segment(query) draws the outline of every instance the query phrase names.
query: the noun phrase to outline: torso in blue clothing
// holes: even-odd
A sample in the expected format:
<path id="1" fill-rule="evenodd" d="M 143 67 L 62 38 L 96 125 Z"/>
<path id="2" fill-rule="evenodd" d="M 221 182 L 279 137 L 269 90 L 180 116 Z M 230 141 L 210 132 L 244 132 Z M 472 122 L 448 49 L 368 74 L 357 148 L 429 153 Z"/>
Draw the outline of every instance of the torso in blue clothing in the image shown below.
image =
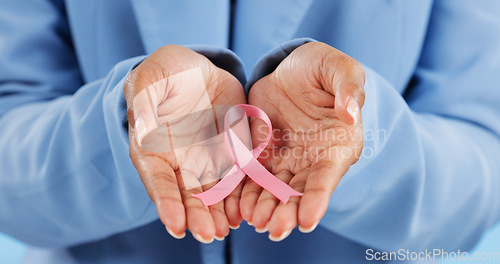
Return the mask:
<path id="1" fill-rule="evenodd" d="M 0 0 L 0 231 L 31 246 L 25 263 L 225 263 L 348 263 L 365 262 L 365 249 L 373 247 L 383 251 L 441 249 L 449 252 L 470 250 L 488 228 L 500 220 L 500 163 L 500 88 L 500 1 L 496 0 L 185 0 L 26 0 L 22 1 Z M 202 246 L 189 235 L 180 241 L 170 237 L 158 220 L 158 215 L 130 158 L 127 129 L 123 126 L 127 113 L 124 85 L 128 72 L 148 54 L 165 44 L 200 45 L 192 48 L 242 80 L 243 71 L 254 80 L 261 78 L 293 49 L 291 43 L 304 43 L 302 37 L 314 38 L 339 49 L 361 62 L 365 71 L 365 102 L 361 110 L 364 135 L 364 149 L 358 162 L 349 168 L 332 194 L 326 213 L 314 233 L 305 235 L 295 231 L 282 243 L 274 243 L 244 224 L 224 241 Z M 226 49 L 231 49 L 243 60 L 245 71 L 235 55 Z M 33 247 L 53 248 L 41 250 Z"/>
<path id="2" fill-rule="evenodd" d="M 327 264 L 336 263 L 365 263 L 366 247 L 357 243 L 345 239 L 321 227 L 309 234 L 303 234 L 296 230 L 285 240 L 279 243 L 272 242 L 267 238 L 267 234 L 260 234 L 255 232 L 254 228 L 243 223 L 238 230 L 232 230 L 230 235 L 222 242 L 216 241 L 208 245 L 201 244 L 192 238 L 189 234 L 183 240 L 176 240 L 163 231 L 165 227 L 159 221 L 123 234 L 119 234 L 107 239 L 63 250 L 46 251 L 35 249 L 29 249 L 27 263 L 62 263 L 66 264 L 79 263 L 91 264 L 100 263 L 134 264 L 165 263 L 185 263 L 189 264 L 198 263 L 237 263 L 241 264 L 270 263 L 323 263 Z"/>
<path id="3" fill-rule="evenodd" d="M 230 0 L 203 1 L 103 0 L 76 1 L 66 0 L 66 11 L 74 46 L 84 81 L 90 82 L 104 77 L 115 64 L 127 58 L 150 53 L 165 44 L 208 44 L 232 49 L 243 60 L 248 76 L 257 60 L 268 51 L 288 40 L 301 37 L 308 37 L 325 42 L 369 66 L 385 78 L 402 94 L 410 79 L 418 60 L 425 36 L 432 1 L 422 0 L 393 1 L 337 0 L 273 0 L 237 0 L 232 9 Z M 102 240 L 67 249 L 50 251 L 31 249 L 27 257 L 27 261 L 35 259 L 40 263 L 220 263 L 227 261 L 234 263 L 313 263 L 347 263 L 364 262 L 366 246 L 346 239 L 321 226 L 310 234 L 301 234 L 296 230 L 283 242 L 275 243 L 268 240 L 266 234 L 259 234 L 244 223 L 223 242 L 215 242 L 210 245 L 202 245 L 189 236 L 182 240 L 176 240 L 170 237 L 158 221 L 146 226 Z"/>
<path id="4" fill-rule="evenodd" d="M 256 61 L 267 52 L 291 39 L 305 37 L 312 38 L 326 43 L 348 54 L 376 71 L 402 92 L 409 80 L 418 60 L 425 36 L 431 9 L 431 0 L 390 1 L 338 0 L 285 0 L 263 1 L 237 0 L 231 17 L 231 0 L 203 1 L 179 1 L 127 0 L 88 1 L 82 2 L 68 0 L 66 6 L 74 43 L 84 78 L 87 82 L 104 77 L 117 62 L 131 57 L 150 53 L 162 46 L 168 44 L 184 45 L 201 44 L 230 48 L 243 60 L 248 78 Z"/>
<path id="5" fill-rule="evenodd" d="M 243 60 L 248 77 L 257 59 L 265 53 L 288 40 L 301 37 L 310 37 L 328 44 L 344 52 L 377 71 L 402 92 L 409 81 L 423 42 L 430 11 L 430 1 L 372 1 L 356 0 L 295 1 L 237 0 L 231 14 L 230 0 L 196 1 L 111 0 L 73 1 L 67 0 L 65 6 L 76 53 L 85 83 L 104 77 L 114 65 L 120 61 L 131 57 L 150 53 L 165 44 L 205 44 L 231 48 Z M 158 221 L 147 226 L 103 240 L 65 250 L 50 252 L 32 251 L 27 259 L 36 258 L 42 263 L 167 263 L 221 263 L 229 259 L 233 263 L 310 263 L 313 258 L 315 263 L 351 263 L 364 261 L 366 246 L 347 240 L 320 226 L 313 234 L 301 234 L 296 230 L 282 243 L 272 243 L 265 234 L 258 234 L 250 227 L 243 223 L 240 229 L 232 232 L 224 242 L 215 242 L 210 245 L 201 245 L 189 236 L 183 240 L 175 240 L 168 235 Z"/>

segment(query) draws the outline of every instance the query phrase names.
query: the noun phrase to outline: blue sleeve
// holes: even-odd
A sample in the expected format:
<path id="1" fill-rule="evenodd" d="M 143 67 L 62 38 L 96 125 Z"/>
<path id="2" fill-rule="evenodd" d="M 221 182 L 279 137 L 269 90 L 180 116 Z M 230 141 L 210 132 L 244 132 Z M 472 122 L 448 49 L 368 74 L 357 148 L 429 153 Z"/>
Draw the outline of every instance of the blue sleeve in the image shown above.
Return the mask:
<path id="1" fill-rule="evenodd" d="M 137 57 L 120 62 L 102 79 L 83 85 L 78 65 L 71 42 L 69 30 L 62 6 L 54 1 L 32 1 L 28 4 L 7 0 L 1 1 L 0 18 L 0 231 L 31 245 L 43 247 L 64 247 L 101 239 L 114 234 L 130 230 L 158 219 L 156 208 L 149 198 L 137 172 L 129 158 L 126 122 L 126 104 L 123 92 L 126 75 L 145 57 Z M 245 78 L 240 60 L 230 51 L 214 47 L 192 46 L 194 50 L 205 55 L 218 66 L 231 72 L 243 83 Z"/>
<path id="2" fill-rule="evenodd" d="M 441 248 L 449 251 L 458 249 L 469 250 L 474 246 L 488 228 L 500 220 L 500 148 L 500 74 L 500 6 L 498 1 L 452 1 L 434 1 L 425 43 L 412 80 L 402 97 L 383 77 L 366 67 L 366 105 L 362 111 L 365 137 L 365 150 L 360 161 L 347 174 L 342 185 L 332 197 L 329 214 L 325 219 L 325 226 L 342 235 L 376 248 L 395 250 L 401 248 L 423 249 L 428 248 Z"/>
<path id="3" fill-rule="evenodd" d="M 126 108 L 123 92 L 124 79 L 130 69 L 144 58 L 140 57 L 121 62 L 104 78 L 82 86 L 82 81 L 71 43 L 67 24 L 62 15 L 62 5 L 48 1 L 30 1 L 29 5 L 15 1 L 2 1 L 0 12 L 0 222 L 0 231 L 31 245 L 49 247 L 66 246 L 101 238 L 145 224 L 155 219 L 155 210 L 128 156 L 128 136 L 123 124 L 126 117 Z"/>
<path id="4" fill-rule="evenodd" d="M 500 219 L 500 103 L 500 5 L 494 1 L 435 1 L 424 47 L 412 80 L 403 96 L 381 76 L 366 66 L 366 101 L 362 110 L 365 147 L 359 161 L 349 169 L 332 196 L 328 210 L 320 225 L 347 238 L 373 248 L 384 250 L 439 248 L 470 250 L 486 230 Z M 257 65 L 256 72 L 269 73 L 269 65 L 277 65 L 276 60 L 282 60 L 295 47 L 310 40 L 295 40 L 270 52 Z M 252 76 L 249 85 L 262 76 Z"/>

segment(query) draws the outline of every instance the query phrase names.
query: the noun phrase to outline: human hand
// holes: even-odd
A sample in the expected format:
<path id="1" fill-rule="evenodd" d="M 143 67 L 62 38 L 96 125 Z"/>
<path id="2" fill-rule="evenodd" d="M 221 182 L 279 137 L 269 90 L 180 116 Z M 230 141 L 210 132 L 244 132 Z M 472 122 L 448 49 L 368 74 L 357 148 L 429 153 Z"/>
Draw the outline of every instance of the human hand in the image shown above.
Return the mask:
<path id="1" fill-rule="evenodd" d="M 292 197 L 287 204 L 280 203 L 272 194 L 247 178 L 241 194 L 240 207 L 243 218 L 254 226 L 258 232 L 269 231 L 269 238 L 274 241 L 279 241 L 287 237 L 296 225 L 302 232 L 311 232 L 326 212 L 330 197 L 342 176 L 347 172 L 348 168 L 359 159 L 363 145 L 361 111 L 364 101 L 364 72 L 360 64 L 352 58 L 337 50 L 323 43 L 316 42 L 303 45 L 295 50 L 281 62 L 275 71 L 254 84 L 249 93 L 249 104 L 259 107 L 267 113 L 273 124 L 273 133 L 271 141 L 259 158 L 269 171 L 296 190 L 305 194 L 301 197 Z M 263 123 L 259 120 L 251 120 L 251 129 L 253 145 L 257 145 L 266 138 L 267 132 Z"/>
<path id="2" fill-rule="evenodd" d="M 230 165 L 224 157 L 220 157 L 221 137 L 216 135 L 221 131 L 224 109 L 221 105 L 230 106 L 247 102 L 242 86 L 234 76 L 212 64 L 207 58 L 187 48 L 170 45 L 161 48 L 154 52 L 129 74 L 124 90 L 128 108 L 127 114 L 129 123 L 129 150 L 131 158 L 151 199 L 155 203 L 160 218 L 169 233 L 176 238 L 184 237 L 186 228 L 190 230 L 194 237 L 201 242 L 208 243 L 216 239 L 222 239 L 229 234 L 229 226 L 238 226 L 241 221 L 239 206 L 241 184 L 226 200 L 206 208 L 201 201 L 191 195 L 208 190 Z M 163 143 L 147 139 L 152 135 L 161 136 Z"/>

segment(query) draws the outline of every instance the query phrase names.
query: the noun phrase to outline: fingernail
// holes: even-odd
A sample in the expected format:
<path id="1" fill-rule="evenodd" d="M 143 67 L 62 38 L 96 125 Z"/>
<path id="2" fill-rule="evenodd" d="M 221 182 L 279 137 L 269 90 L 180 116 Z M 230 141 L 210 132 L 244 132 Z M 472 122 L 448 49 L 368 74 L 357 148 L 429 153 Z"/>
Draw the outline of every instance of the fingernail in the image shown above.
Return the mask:
<path id="1" fill-rule="evenodd" d="M 350 114 L 354 121 L 354 124 L 356 124 L 358 120 L 359 112 L 359 107 L 355 99 L 351 97 L 348 101 L 347 106 L 347 112 Z"/>
<path id="2" fill-rule="evenodd" d="M 268 231 L 268 225 L 267 225 L 263 228 L 255 228 L 255 231 L 258 233 L 264 233 Z"/>
<path id="3" fill-rule="evenodd" d="M 238 229 L 240 226 L 240 224 L 239 224 L 236 226 L 229 225 L 230 228 L 234 230 Z"/>
<path id="4" fill-rule="evenodd" d="M 171 230 L 167 227 L 166 228 L 167 232 L 173 237 L 177 239 L 181 239 L 185 237 L 185 236 L 186 235 L 184 231 L 181 235 L 180 233 L 180 235 L 176 234 Z"/>
<path id="5" fill-rule="evenodd" d="M 288 230 L 290 231 L 286 231 L 283 233 L 278 237 L 272 236 L 274 235 L 269 234 L 269 239 L 274 242 L 279 242 L 283 240 L 289 236 L 292 230 Z"/>
<path id="6" fill-rule="evenodd" d="M 201 235 L 197 234 L 193 234 L 193 237 L 200 242 L 205 244 L 209 244 L 213 242 L 214 238 L 212 236 L 212 238 L 208 240 L 203 238 Z"/>
<path id="7" fill-rule="evenodd" d="M 143 118 L 141 117 L 137 117 L 135 123 L 136 139 L 139 146 L 141 145 L 141 142 L 146 133 L 147 130 L 145 122 Z"/>
<path id="8" fill-rule="evenodd" d="M 247 221 L 247 223 L 249 226 L 253 226 L 252 223 Z"/>
<path id="9" fill-rule="evenodd" d="M 215 238 L 214 236 L 215 240 L 222 241 L 226 238 L 225 237 L 221 237 L 215 236 Z"/>
<path id="10" fill-rule="evenodd" d="M 318 225 L 318 223 L 315 223 L 314 225 L 308 228 L 303 228 L 302 226 L 298 226 L 300 227 L 298 228 L 300 232 L 305 233 L 309 233 L 315 230 L 315 229 Z"/>

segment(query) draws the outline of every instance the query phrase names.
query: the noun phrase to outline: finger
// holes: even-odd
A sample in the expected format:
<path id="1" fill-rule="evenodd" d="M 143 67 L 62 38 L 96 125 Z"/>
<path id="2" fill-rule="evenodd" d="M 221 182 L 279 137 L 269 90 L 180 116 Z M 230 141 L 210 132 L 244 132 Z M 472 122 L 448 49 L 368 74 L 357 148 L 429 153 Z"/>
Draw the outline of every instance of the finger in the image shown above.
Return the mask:
<path id="1" fill-rule="evenodd" d="M 273 194 L 266 190 L 264 190 L 260 195 L 254 210 L 251 221 L 257 232 L 262 233 L 266 232 L 268 228 L 268 224 L 274 211 L 280 202 Z M 288 184 L 293 177 L 293 175 L 288 171 L 285 170 L 275 175 L 278 178 Z"/>
<path id="2" fill-rule="evenodd" d="M 268 225 L 269 232 L 269 236 L 270 240 L 277 242 L 281 241 L 287 237 L 298 224 L 298 212 L 299 204 L 301 197 L 294 196 L 290 198 L 287 204 L 280 203 L 274 211 Z M 294 176 L 290 181 L 289 185 L 294 189 L 300 192 L 304 192 L 305 184 L 307 179 L 307 175 L 309 174 L 308 170 L 305 170 Z"/>
<path id="3" fill-rule="evenodd" d="M 298 209 L 299 205 L 300 197 L 295 196 L 290 198 L 287 204 L 280 203 L 276 208 L 273 213 L 268 225 L 269 237 L 270 241 L 278 242 L 283 240 L 290 235 L 293 229 L 297 226 L 298 220 Z"/>
<path id="4" fill-rule="evenodd" d="M 229 227 L 232 229 L 237 229 L 240 225 L 242 218 L 240 210 L 240 199 L 243 187 L 244 181 L 241 181 L 238 185 L 224 201 L 226 215 L 228 219 L 229 223 Z M 237 123 L 233 125 L 231 129 L 246 146 L 249 149 L 251 149 L 251 135 L 249 127 L 249 120 L 245 117 Z M 226 174 L 233 166 L 229 166 L 224 174 Z M 220 151 L 227 151 L 226 146 L 222 146 L 224 149 Z M 220 122 L 221 127 L 224 122 Z M 233 161 L 229 164 L 233 165 Z M 220 129 L 223 130 L 222 126 Z"/>
<path id="5" fill-rule="evenodd" d="M 227 217 L 225 211 L 225 206 L 224 208 L 225 201 L 222 201 L 218 203 L 209 207 L 214 223 L 215 229 L 215 233 L 214 238 L 220 241 L 224 240 L 224 239 L 229 233 L 229 225 Z"/>
<path id="6" fill-rule="evenodd" d="M 360 114 L 360 110 L 364 103 L 365 96 L 364 87 L 365 80 L 363 67 L 355 60 L 347 55 L 344 55 L 337 61 L 334 76 L 332 80 L 331 87 L 335 96 L 335 110 L 340 120 L 350 125 L 357 123 Z M 331 71 L 333 69 L 322 69 Z"/>
<path id="7" fill-rule="evenodd" d="M 263 190 L 255 206 L 252 214 L 251 223 L 255 228 L 256 232 L 261 233 L 265 233 L 268 229 L 268 223 L 275 209 L 279 205 L 279 200 L 272 195 L 269 191 Z"/>
<path id="8" fill-rule="evenodd" d="M 179 190 L 175 174 L 171 167 L 167 166 L 162 170 L 154 172 L 149 181 L 145 186 L 157 207 L 158 214 L 160 219 L 165 226 L 169 234 L 178 239 L 185 237 L 186 219 L 185 210 Z"/>
<path id="9" fill-rule="evenodd" d="M 243 185 L 240 201 L 240 211 L 242 218 L 252 225 L 252 218 L 255 207 L 262 191 L 262 187 L 249 178 L 247 177 Z M 252 145 L 254 148 L 258 146 L 266 140 L 268 132 L 267 124 L 261 120 L 257 118 L 252 118 L 250 122 Z M 268 148 L 272 143 L 272 139 L 270 143 L 263 152 L 259 157 L 259 160 L 264 164 L 269 164 L 269 162 L 272 157 L 270 150 Z"/>
<path id="10" fill-rule="evenodd" d="M 364 89 L 365 79 L 364 70 L 360 63 L 351 57 L 327 45 L 322 45 L 323 54 L 319 68 L 321 72 L 322 79 L 321 84 L 325 90 L 331 93 L 335 96 L 335 107 L 336 113 L 339 119 L 347 124 L 351 125 L 357 123 L 359 117 L 359 113 L 364 103 L 365 97 L 365 93 Z"/>
<path id="11" fill-rule="evenodd" d="M 229 223 L 229 227 L 232 229 L 236 229 L 239 228 L 242 218 L 240 211 L 240 199 L 243 187 L 243 180 L 236 188 L 224 201 L 224 205 L 227 218 Z"/>
<path id="12" fill-rule="evenodd" d="M 213 219 L 215 230 L 214 239 L 221 241 L 229 234 L 229 225 L 227 216 L 225 210 L 225 199 L 216 204 L 208 207 Z M 217 182 L 212 182 L 203 186 L 203 190 L 206 191 L 212 188 Z"/>
<path id="13" fill-rule="evenodd" d="M 172 169 L 173 163 L 175 167 L 175 158 L 166 153 L 155 153 L 147 152 L 138 146 L 135 136 L 133 124 L 129 124 L 130 157 L 139 174 L 149 196 L 156 206 L 158 213 L 160 219 L 165 226 L 170 235 L 179 239 L 185 236 L 186 223 L 185 210 L 180 193 L 177 179 L 174 170 Z"/>
<path id="14" fill-rule="evenodd" d="M 201 193 L 203 190 L 200 186 L 186 190 L 184 186 L 187 185 L 192 186 L 191 182 L 196 182 L 199 180 L 193 175 L 191 175 L 187 172 L 183 172 L 183 175 L 178 175 L 178 179 L 181 190 L 182 199 L 186 210 L 187 227 L 193 235 L 194 238 L 203 243 L 210 243 L 214 240 L 215 232 L 215 226 L 211 211 L 208 207 L 204 206 L 201 200 L 194 197 L 193 194 Z M 186 184 L 182 181 L 190 181 Z"/>
<path id="15" fill-rule="evenodd" d="M 350 84 L 346 84 L 344 85 L 339 85 L 338 91 L 336 92 L 335 103 L 335 112 L 340 120 L 345 123 L 349 125 L 353 125 L 358 123 L 361 117 L 360 108 L 360 100 L 363 104 L 364 98 L 364 94 L 362 99 L 358 99 L 360 95 L 353 95 L 358 92 L 351 91 L 357 89 L 357 86 Z"/>
<path id="16" fill-rule="evenodd" d="M 149 85 L 144 88 L 140 85 L 134 86 L 140 88 L 135 88 L 131 93 L 133 98 L 129 107 L 128 116 L 129 121 L 135 129 L 135 135 L 137 143 L 141 146 L 142 139 L 150 132 L 158 127 L 158 119 L 157 110 L 159 102 L 158 93 L 163 93 L 166 85 L 166 79 L 161 80 Z"/>
<path id="17" fill-rule="evenodd" d="M 326 159 L 316 163 L 311 166 L 305 187 L 304 194 L 301 198 L 299 206 L 299 223 L 301 231 L 312 231 L 317 225 L 326 212 L 332 192 L 336 187 L 340 179 L 345 173 L 351 164 L 345 160 L 336 160 L 335 162 Z"/>
<path id="18" fill-rule="evenodd" d="M 262 187 L 256 183 L 248 177 L 247 177 L 244 183 L 241 195 L 240 202 L 240 212 L 243 219 L 249 223 L 247 224 L 253 225 L 251 223 L 254 210 L 260 195 L 262 191 Z"/>

